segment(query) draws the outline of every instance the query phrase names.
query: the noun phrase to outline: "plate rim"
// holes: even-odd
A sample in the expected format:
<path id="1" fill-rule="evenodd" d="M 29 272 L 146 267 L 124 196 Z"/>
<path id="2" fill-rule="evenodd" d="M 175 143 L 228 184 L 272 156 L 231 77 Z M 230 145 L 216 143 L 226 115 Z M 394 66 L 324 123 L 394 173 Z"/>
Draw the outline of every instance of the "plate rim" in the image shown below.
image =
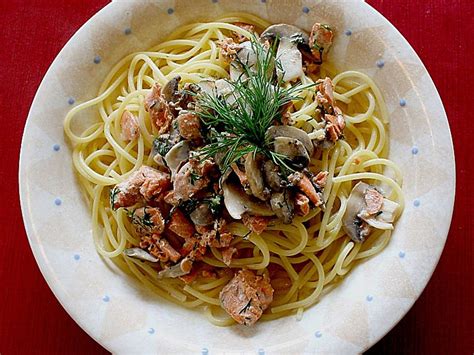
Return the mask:
<path id="1" fill-rule="evenodd" d="M 77 39 L 78 33 L 83 31 L 93 22 L 105 12 L 109 11 L 110 8 L 116 5 L 118 1 L 112 1 L 98 11 L 79 27 L 63 46 L 49 66 L 43 77 L 31 103 L 24 126 L 21 140 L 19 157 L 18 178 L 18 188 L 22 218 L 29 245 L 38 267 L 49 288 L 57 300 L 65 311 L 80 328 L 100 345 L 108 351 L 112 352 L 114 350 L 105 342 L 101 341 L 99 337 L 89 328 L 87 323 L 74 316 L 70 307 L 66 305 L 60 296 L 51 274 L 47 268 L 41 255 L 40 248 L 36 248 L 33 243 L 34 235 L 31 224 L 31 216 L 28 212 L 27 205 L 27 192 L 25 186 L 25 164 L 24 151 L 25 135 L 31 123 L 30 117 L 32 114 L 32 109 L 38 101 L 38 95 L 45 84 L 45 80 L 55 66 L 59 58 L 69 44 Z M 456 193 L 456 158 L 450 124 L 443 101 L 435 84 L 431 76 L 424 63 L 410 43 L 397 28 L 382 14 L 367 2 L 363 1 L 362 3 L 400 37 L 421 65 L 427 75 L 428 80 L 441 104 L 443 120 L 447 124 L 449 141 L 448 142 L 450 157 L 453 163 L 450 175 L 452 178 L 452 189 L 451 204 L 444 209 L 449 216 L 446 231 L 443 235 L 442 245 L 435 261 L 432 265 L 429 273 L 424 273 L 428 276 L 425 283 L 415 297 L 411 300 L 408 309 L 401 314 L 397 320 L 392 322 L 390 327 L 387 328 L 386 332 L 373 338 L 368 346 L 364 347 L 364 351 L 370 348 L 376 344 L 392 330 L 406 315 L 412 308 L 414 304 L 425 290 L 437 267 L 444 250 L 448 238 L 453 216 Z"/>

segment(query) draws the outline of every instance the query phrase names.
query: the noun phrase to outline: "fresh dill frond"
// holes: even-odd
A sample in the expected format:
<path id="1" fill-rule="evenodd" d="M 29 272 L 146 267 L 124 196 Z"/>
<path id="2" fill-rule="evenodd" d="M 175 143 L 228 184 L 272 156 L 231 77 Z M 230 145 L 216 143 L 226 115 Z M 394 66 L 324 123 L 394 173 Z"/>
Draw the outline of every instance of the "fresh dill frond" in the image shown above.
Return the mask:
<path id="1" fill-rule="evenodd" d="M 256 56 L 256 65 L 250 65 L 236 57 L 236 61 L 242 70 L 242 75 L 235 81 L 227 80 L 233 91 L 229 94 L 234 99 L 230 102 L 224 97 L 215 94 L 203 93 L 197 96 L 198 114 L 208 130 L 214 132 L 209 137 L 210 143 L 198 152 L 203 159 L 219 156 L 219 161 L 222 171 L 226 171 L 232 163 L 249 153 L 261 153 L 285 170 L 292 170 L 288 164 L 285 156 L 275 153 L 271 148 L 271 143 L 267 133 L 268 128 L 275 124 L 281 124 L 283 111 L 286 105 L 295 100 L 302 99 L 297 95 L 314 85 L 306 85 L 298 84 L 284 88 L 282 80 L 283 75 L 276 75 L 282 72 L 280 60 L 276 57 L 276 40 L 271 47 L 262 43 L 254 36 L 251 40 L 251 47 Z"/>

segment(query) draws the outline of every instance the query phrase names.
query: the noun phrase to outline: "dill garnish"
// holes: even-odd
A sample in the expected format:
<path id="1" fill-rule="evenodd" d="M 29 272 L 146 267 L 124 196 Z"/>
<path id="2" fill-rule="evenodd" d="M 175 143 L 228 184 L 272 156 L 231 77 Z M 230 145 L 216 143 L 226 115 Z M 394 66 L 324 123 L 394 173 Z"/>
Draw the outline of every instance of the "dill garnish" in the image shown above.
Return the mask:
<path id="1" fill-rule="evenodd" d="M 285 156 L 274 152 L 271 148 L 271 142 L 267 134 L 267 129 L 273 125 L 282 123 L 282 112 L 287 104 L 295 100 L 302 99 L 297 95 L 314 84 L 306 85 L 298 84 L 288 87 L 283 87 L 282 75 L 275 74 L 282 72 L 280 61 L 275 57 L 277 40 L 268 48 L 253 36 L 251 40 L 251 46 L 256 56 L 256 65 L 252 66 L 236 58 L 243 72 L 237 80 L 228 82 L 232 88 L 232 94 L 235 102 L 229 103 L 224 97 L 203 92 L 196 97 L 199 109 L 197 113 L 208 130 L 212 130 L 213 134 L 209 135 L 210 143 L 198 152 L 203 159 L 219 155 L 219 161 L 222 171 L 226 171 L 230 165 L 249 153 L 261 153 L 283 169 L 288 171 L 292 171 Z"/>

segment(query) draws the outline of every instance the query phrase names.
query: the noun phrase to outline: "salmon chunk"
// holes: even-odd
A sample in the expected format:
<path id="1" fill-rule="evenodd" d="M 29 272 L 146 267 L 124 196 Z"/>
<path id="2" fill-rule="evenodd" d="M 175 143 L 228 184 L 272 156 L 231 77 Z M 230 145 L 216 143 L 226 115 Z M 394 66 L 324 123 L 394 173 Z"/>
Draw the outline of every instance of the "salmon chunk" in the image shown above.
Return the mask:
<path id="1" fill-rule="evenodd" d="M 251 231 L 256 233 L 257 234 L 261 234 L 265 229 L 268 225 L 270 221 L 270 217 L 260 216 L 255 216 L 246 214 L 242 214 L 242 221 L 245 226 Z"/>
<path id="2" fill-rule="evenodd" d="M 121 122 L 120 120 L 122 130 L 121 137 L 124 141 L 132 141 L 136 139 L 140 134 L 139 127 L 139 123 L 137 117 L 128 111 L 124 111 L 121 117 Z"/>
<path id="3" fill-rule="evenodd" d="M 171 184 L 169 174 L 152 168 L 147 166 L 142 166 L 139 170 L 132 174 L 128 179 L 117 185 L 112 189 L 110 195 L 112 208 L 116 209 L 120 207 L 129 207 L 144 199 L 148 201 L 153 199 L 168 188 Z"/>
<path id="4" fill-rule="evenodd" d="M 262 316 L 263 312 L 270 304 L 273 300 L 273 289 L 270 283 L 268 276 L 256 276 L 251 270 L 240 270 L 234 277 L 222 290 L 219 295 L 221 306 L 237 323 L 251 326 Z"/>
<path id="5" fill-rule="evenodd" d="M 157 127 L 160 134 L 168 131 L 170 127 L 171 122 L 173 118 L 169 104 L 165 99 L 162 94 L 161 86 L 159 84 L 155 84 L 152 88 L 151 92 L 146 96 L 145 101 L 145 109 L 150 115 L 151 120 L 156 127 Z"/>
<path id="6" fill-rule="evenodd" d="M 170 230 L 179 236 L 183 238 L 189 238 L 194 235 L 195 231 L 194 225 L 189 220 L 184 214 L 181 210 L 177 209 L 171 214 L 170 220 L 167 226 Z"/>
<path id="7" fill-rule="evenodd" d="M 178 128 L 180 134 L 184 139 L 192 141 L 201 140 L 202 136 L 200 131 L 201 129 L 201 123 L 200 118 L 195 114 L 190 112 L 180 113 L 177 118 Z"/>

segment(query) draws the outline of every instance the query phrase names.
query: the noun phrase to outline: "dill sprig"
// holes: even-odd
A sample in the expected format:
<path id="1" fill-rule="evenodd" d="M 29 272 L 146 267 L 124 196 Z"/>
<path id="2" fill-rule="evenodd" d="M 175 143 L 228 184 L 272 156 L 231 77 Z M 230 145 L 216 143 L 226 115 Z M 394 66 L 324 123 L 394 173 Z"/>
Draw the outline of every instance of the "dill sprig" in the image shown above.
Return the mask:
<path id="1" fill-rule="evenodd" d="M 256 64 L 252 66 L 236 58 L 236 60 L 242 69 L 242 75 L 235 81 L 227 80 L 233 90 L 231 94 L 235 102 L 229 103 L 224 97 L 207 93 L 198 94 L 197 102 L 199 109 L 197 113 L 210 132 L 209 137 L 210 143 L 200 150 L 199 154 L 202 158 L 206 158 L 219 156 L 222 171 L 226 171 L 230 165 L 249 153 L 261 153 L 285 170 L 292 170 L 285 156 L 278 154 L 271 149 L 271 143 L 266 130 L 275 123 L 282 123 L 282 111 L 286 105 L 295 100 L 301 99 L 298 94 L 312 86 L 299 84 L 288 87 L 283 87 L 282 76 L 281 62 L 276 57 L 276 46 L 278 41 L 274 41 L 273 45 L 268 48 L 254 36 L 251 40 L 251 47 L 256 56 Z"/>

